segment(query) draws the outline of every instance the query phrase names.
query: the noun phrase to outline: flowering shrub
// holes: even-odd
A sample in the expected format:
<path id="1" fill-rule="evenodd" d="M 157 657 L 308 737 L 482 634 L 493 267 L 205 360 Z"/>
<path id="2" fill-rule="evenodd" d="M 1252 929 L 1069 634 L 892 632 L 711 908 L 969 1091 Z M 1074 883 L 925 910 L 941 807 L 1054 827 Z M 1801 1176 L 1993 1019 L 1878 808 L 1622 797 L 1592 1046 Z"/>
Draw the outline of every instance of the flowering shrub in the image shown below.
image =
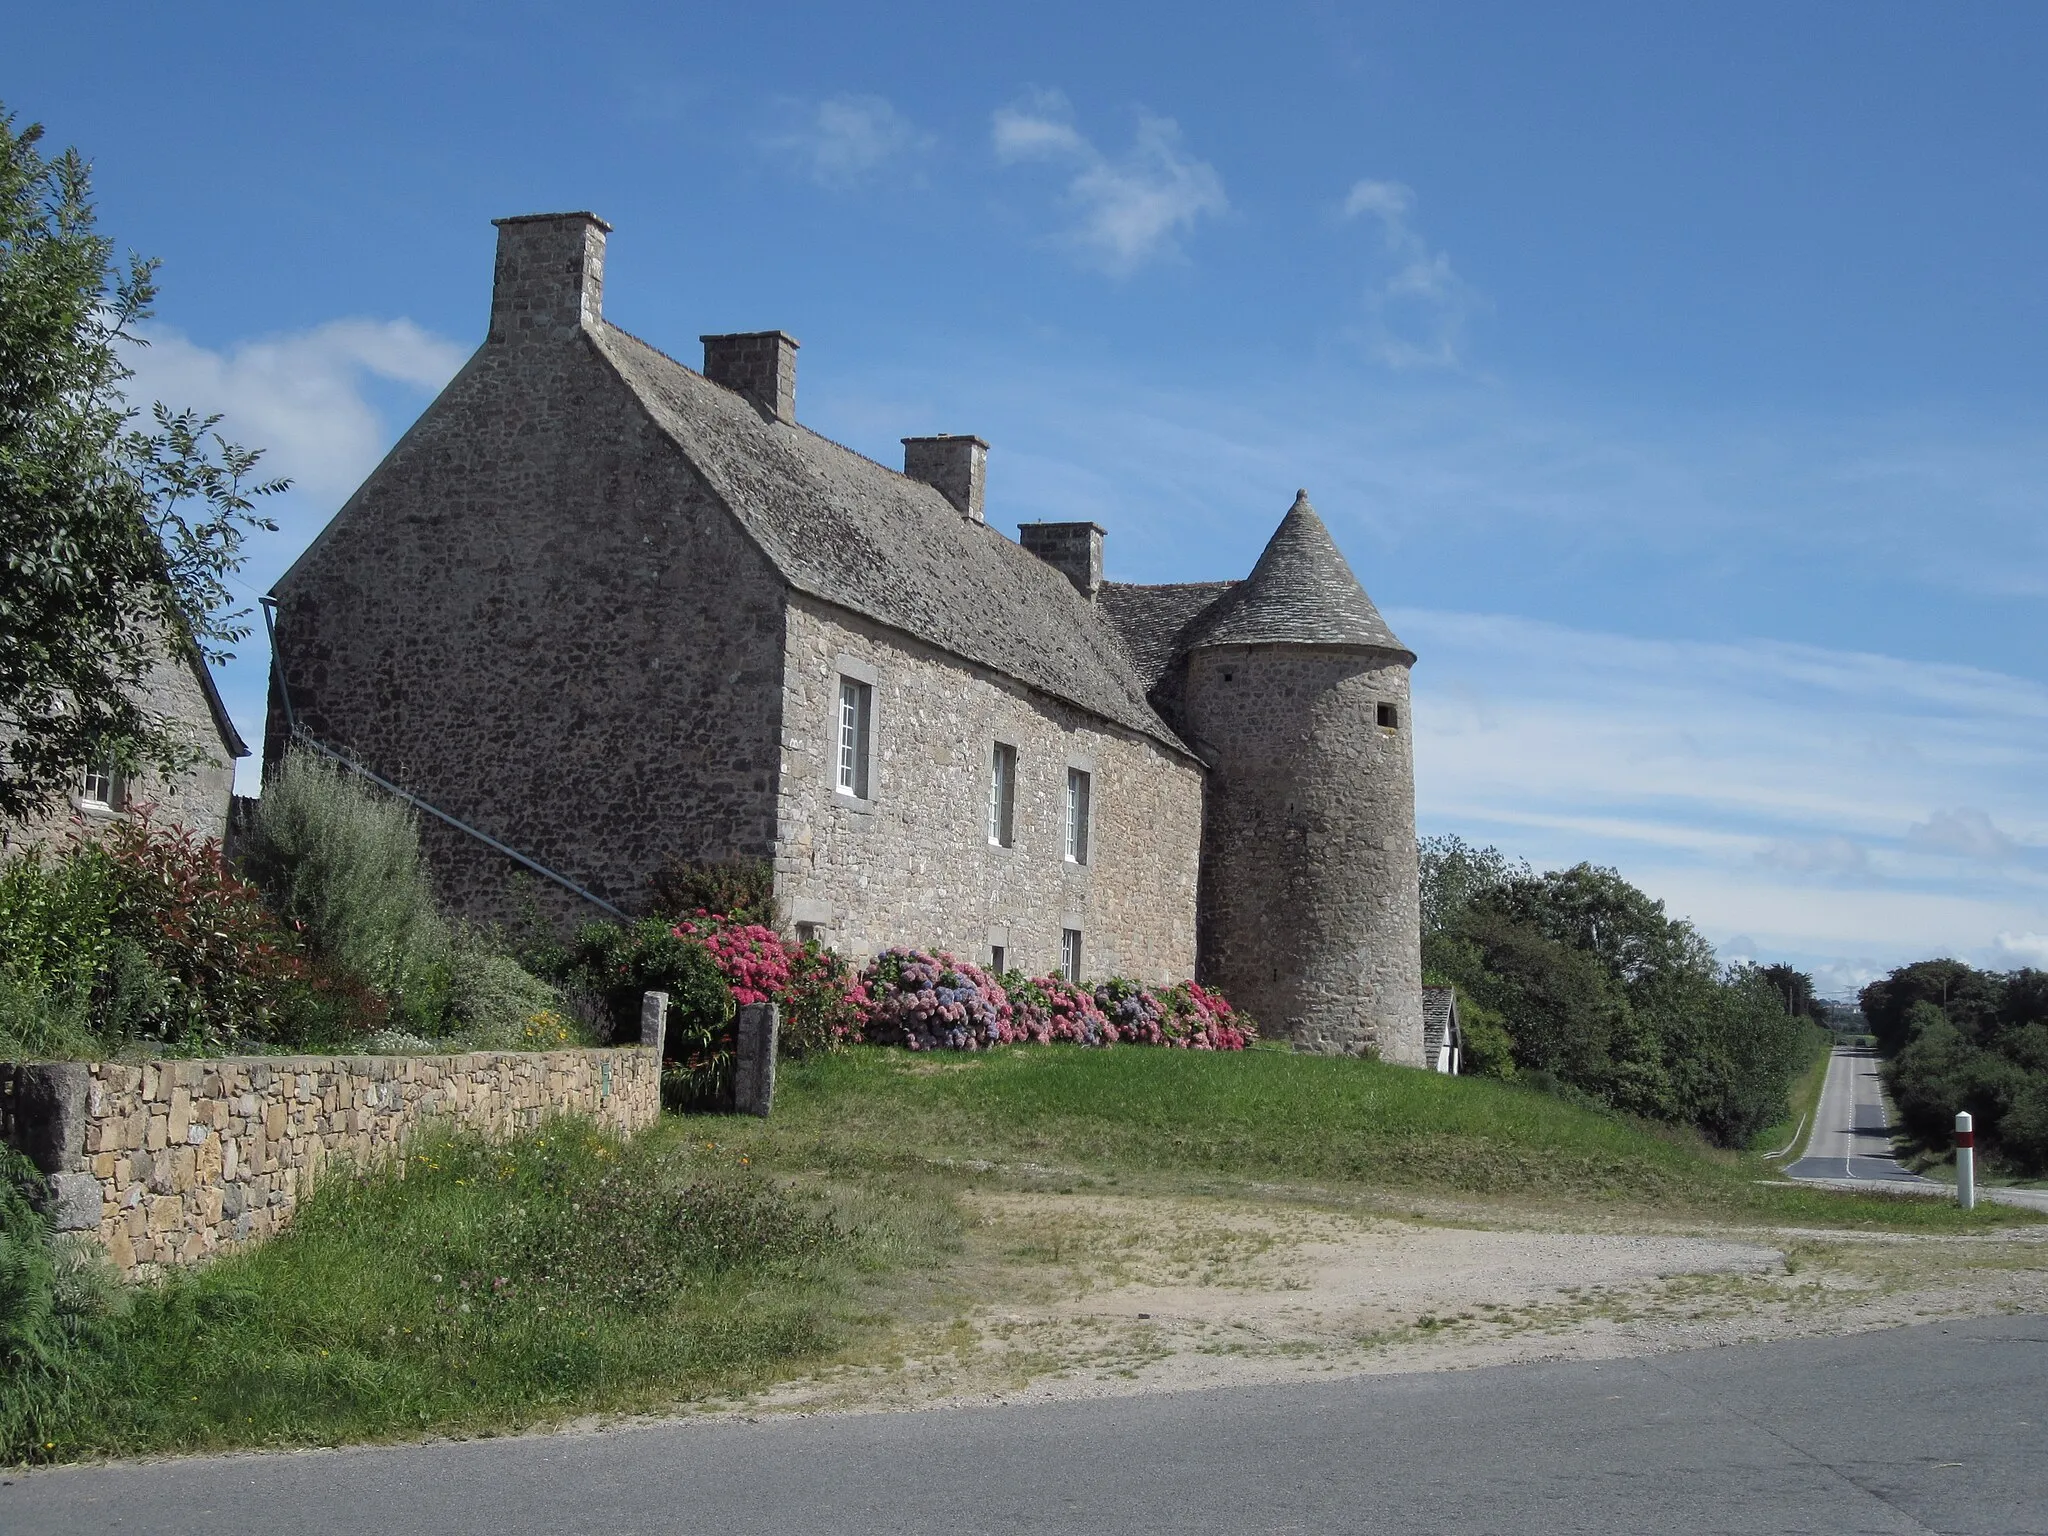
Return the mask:
<path id="1" fill-rule="evenodd" d="M 1175 984 L 1157 996 L 1164 1014 L 1163 1027 L 1169 1044 L 1192 1049 L 1243 1050 L 1257 1037 L 1257 1029 L 1251 1018 L 1235 1009 L 1222 995 L 1191 980 Z"/>
<path id="2" fill-rule="evenodd" d="M 865 1037 L 873 1043 L 904 1045 L 913 1050 L 942 1048 L 974 1050 L 1010 1042 L 1015 1036 L 1012 1005 L 1002 986 L 978 966 L 945 953 L 935 954 L 895 947 L 877 956 L 860 978 L 870 998 Z"/>
<path id="3" fill-rule="evenodd" d="M 797 1057 L 835 1050 L 860 1038 L 873 1001 L 867 988 L 841 955 L 814 942 L 789 946 L 789 980 L 781 998 L 780 1053 Z"/>
<path id="4" fill-rule="evenodd" d="M 1092 994 L 1056 974 L 1031 979 L 1014 970 L 1004 978 L 1013 1000 L 1014 1027 L 1018 1038 L 1027 1043 L 1070 1043 L 1093 1046 L 1113 1043 L 1117 1037 Z"/>
<path id="5" fill-rule="evenodd" d="M 784 939 L 773 930 L 756 923 L 741 923 L 703 910 L 675 924 L 673 931 L 677 936 L 696 939 L 708 952 L 732 991 L 734 1002 L 742 1006 L 770 1001 L 781 1002 L 791 983 L 791 957 Z"/>
<path id="6" fill-rule="evenodd" d="M 1157 998 L 1137 982 L 1123 978 L 1112 978 L 1099 984 L 1094 991 L 1094 1000 L 1107 1021 L 1105 1035 L 1109 1043 L 1121 1042 L 1156 1045 L 1171 1043 L 1164 1027 L 1165 1012 Z"/>
<path id="7" fill-rule="evenodd" d="M 905 1045 L 913 1049 L 976 1049 L 1003 1043 L 1084 1045 L 1147 1044 L 1189 1049 L 1242 1050 L 1256 1037 L 1256 1029 L 1219 994 L 1190 980 L 1156 992 L 1126 978 L 1111 978 L 1090 991 L 1055 974 L 1032 978 L 1015 969 L 996 978 L 949 955 L 894 948 L 876 959 L 864 976 L 872 996 L 866 1038 L 872 1043 Z"/>

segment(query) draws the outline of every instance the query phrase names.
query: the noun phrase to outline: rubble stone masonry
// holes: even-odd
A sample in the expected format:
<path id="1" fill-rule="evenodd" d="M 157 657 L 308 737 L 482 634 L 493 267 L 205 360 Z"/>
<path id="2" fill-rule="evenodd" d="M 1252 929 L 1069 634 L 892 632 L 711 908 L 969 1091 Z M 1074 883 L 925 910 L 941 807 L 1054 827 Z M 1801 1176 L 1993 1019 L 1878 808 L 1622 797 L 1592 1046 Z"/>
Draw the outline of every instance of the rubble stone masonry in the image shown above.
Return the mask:
<path id="1" fill-rule="evenodd" d="M 1092 979 L 1118 973 L 1158 984 L 1194 974 L 1197 876 L 1201 847 L 1201 768 L 1151 741 L 845 612 L 799 598 L 788 605 L 776 891 L 784 923 L 810 923 L 843 952 L 863 957 L 893 942 L 943 948 L 983 965 L 999 943 L 1009 964 L 1039 975 L 1058 967 L 1063 926 L 1083 933 L 1082 974 Z M 870 797 L 862 802 L 835 791 L 838 688 L 844 674 L 874 686 Z M 988 838 L 991 759 L 997 741 L 1016 749 L 1013 842 L 1002 848 Z M 1072 766 L 1092 775 L 1088 862 L 1065 858 L 1067 771 Z"/>
<path id="2" fill-rule="evenodd" d="M 525 1053 L 485 1052 L 445 1056 L 287 1057 L 0 1065 L 0 1128 L 50 1176 L 53 1220 L 60 1230 L 92 1230 L 118 1269 L 130 1279 L 195 1262 L 278 1231 L 329 1164 L 369 1166 L 390 1156 L 430 1122 L 501 1137 L 563 1113 L 577 1113 L 627 1135 L 653 1124 L 660 1114 L 657 1050 L 630 1047 Z"/>

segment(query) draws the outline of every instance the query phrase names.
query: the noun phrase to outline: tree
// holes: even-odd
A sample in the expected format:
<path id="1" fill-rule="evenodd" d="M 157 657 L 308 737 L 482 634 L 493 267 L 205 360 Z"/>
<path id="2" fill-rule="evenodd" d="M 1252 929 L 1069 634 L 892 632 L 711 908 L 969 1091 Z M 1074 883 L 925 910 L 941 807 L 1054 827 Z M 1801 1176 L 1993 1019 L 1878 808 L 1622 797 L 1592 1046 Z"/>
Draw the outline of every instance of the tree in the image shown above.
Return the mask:
<path id="1" fill-rule="evenodd" d="M 259 453 L 229 443 L 215 431 L 220 419 L 156 405 L 146 430 L 124 399 L 121 347 L 144 345 L 134 328 L 153 311 L 156 263 L 132 254 L 117 268 L 111 241 L 96 231 L 88 167 L 73 148 L 45 159 L 40 124 L 16 130 L 14 117 L 0 108 L 0 560 L 0 820 L 20 820 L 56 802 L 83 766 L 108 757 L 128 772 L 146 765 L 171 775 L 193 762 L 196 747 L 137 702 L 151 669 L 182 650 L 218 662 L 247 634 L 246 610 L 230 611 L 225 578 L 240 566 L 247 533 L 276 526 L 254 512 L 255 499 L 286 489 L 283 479 L 253 480 Z"/>

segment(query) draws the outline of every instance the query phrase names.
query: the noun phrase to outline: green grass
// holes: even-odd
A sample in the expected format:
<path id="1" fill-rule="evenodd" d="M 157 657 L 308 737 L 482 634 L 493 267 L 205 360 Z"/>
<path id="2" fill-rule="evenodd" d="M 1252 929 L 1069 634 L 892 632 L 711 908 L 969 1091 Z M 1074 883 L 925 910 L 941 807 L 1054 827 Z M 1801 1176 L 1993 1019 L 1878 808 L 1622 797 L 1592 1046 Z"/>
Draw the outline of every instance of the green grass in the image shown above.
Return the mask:
<path id="1" fill-rule="evenodd" d="M 949 1058 L 869 1049 L 788 1066 L 782 1071 L 774 1120 L 736 1136 L 768 1167 L 842 1172 L 971 1164 L 1034 1165 L 1142 1184 L 1149 1180 L 1312 1184 L 1511 1198 L 1540 1206 L 1637 1208 L 1681 1215 L 1804 1225 L 1972 1231 L 2029 1217 L 2011 1210 L 1960 1212 L 1939 1202 L 1771 1185 L 1777 1171 L 1752 1154 L 1716 1151 L 1691 1135 L 1584 1109 L 1538 1091 L 1482 1079 L 1445 1077 L 1371 1062 L 1264 1051 L 1233 1055 L 1157 1050 L 1094 1051 L 1054 1046 Z"/>
<path id="2" fill-rule="evenodd" d="M 1546 1213 L 1964 1233 L 2037 1220 L 2028 1212 L 1770 1185 L 1763 1161 L 1501 1083 L 1264 1050 L 1241 1055 L 1054 1047 L 946 1057 L 867 1049 L 784 1067 L 773 1120 L 674 1116 L 627 1146 L 570 1120 L 494 1147 L 463 1139 L 417 1143 L 401 1170 L 331 1175 L 278 1240 L 144 1289 L 73 1351 L 61 1379 L 0 1371 L 0 1460 L 334 1443 L 431 1433 L 495 1433 L 599 1411 L 637 1411 L 750 1390 L 879 1348 L 916 1306 L 971 1306 L 975 1283 L 941 1262 L 960 1240 L 953 1194 L 978 1185 L 1371 1199 L 1435 1193 L 1478 1199 L 1540 1224 Z"/>
<path id="3" fill-rule="evenodd" d="M 591 1409 L 651 1409 L 765 1383 L 828 1358 L 848 1334 L 855 1277 L 932 1247 L 944 1216 L 911 1202 L 799 1192 L 768 1180 L 727 1149 L 683 1143 L 674 1122 L 627 1146 L 573 1121 L 498 1146 L 448 1139 L 417 1145 L 405 1168 L 330 1180 L 276 1241 L 145 1289 L 74 1358 L 71 1378 L 39 1394 L 27 1381 L 0 1382 L 0 1460 L 56 1460 L 98 1454 L 339 1443 L 420 1433 L 509 1431 Z"/>
<path id="4" fill-rule="evenodd" d="M 1808 1031 L 1806 1064 L 1792 1085 L 1787 1116 L 1759 1133 L 1750 1142 L 1751 1149 L 1760 1153 L 1775 1152 L 1798 1139 L 1785 1156 L 1788 1161 L 1799 1156 L 1813 1129 L 1812 1123 L 1824 1085 L 1835 1041 L 1833 1032 L 1816 1025 Z"/>

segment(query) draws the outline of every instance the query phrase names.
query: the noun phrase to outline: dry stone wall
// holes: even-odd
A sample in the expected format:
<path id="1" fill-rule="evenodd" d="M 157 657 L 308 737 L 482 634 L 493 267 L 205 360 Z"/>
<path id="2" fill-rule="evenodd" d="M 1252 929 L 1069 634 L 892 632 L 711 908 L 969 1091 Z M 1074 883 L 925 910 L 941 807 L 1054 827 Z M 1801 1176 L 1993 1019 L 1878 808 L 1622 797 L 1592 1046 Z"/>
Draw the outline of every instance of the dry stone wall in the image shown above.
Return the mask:
<path id="1" fill-rule="evenodd" d="M 654 1123 L 659 1115 L 659 1046 L 524 1053 L 485 1052 L 446 1056 L 292 1057 L 0 1065 L 0 1132 L 34 1159 L 51 1181 L 53 1218 L 59 1229 L 92 1231 L 122 1273 L 132 1278 L 196 1261 L 277 1232 L 330 1163 L 371 1164 L 387 1158 L 430 1122 L 502 1137 L 562 1113 L 578 1113 L 627 1135 Z"/>
<path id="2" fill-rule="evenodd" d="M 840 950 L 860 957 L 897 942 L 930 945 L 986 964 L 992 943 L 1003 943 L 1009 963 L 1039 974 L 1057 967 L 1063 926 L 1082 931 L 1084 975 L 1124 974 L 1157 983 L 1193 975 L 1202 795 L 1200 766 L 1150 741 L 836 608 L 794 596 L 788 606 L 776 892 L 784 923 L 813 923 Z M 849 667 L 874 687 L 870 797 L 858 802 L 835 791 L 839 680 Z M 990 762 L 998 740 L 1017 748 L 1012 846 L 992 846 L 988 834 Z M 1092 774 L 1090 855 L 1086 865 L 1065 858 L 1066 774 L 1073 765 Z"/>

